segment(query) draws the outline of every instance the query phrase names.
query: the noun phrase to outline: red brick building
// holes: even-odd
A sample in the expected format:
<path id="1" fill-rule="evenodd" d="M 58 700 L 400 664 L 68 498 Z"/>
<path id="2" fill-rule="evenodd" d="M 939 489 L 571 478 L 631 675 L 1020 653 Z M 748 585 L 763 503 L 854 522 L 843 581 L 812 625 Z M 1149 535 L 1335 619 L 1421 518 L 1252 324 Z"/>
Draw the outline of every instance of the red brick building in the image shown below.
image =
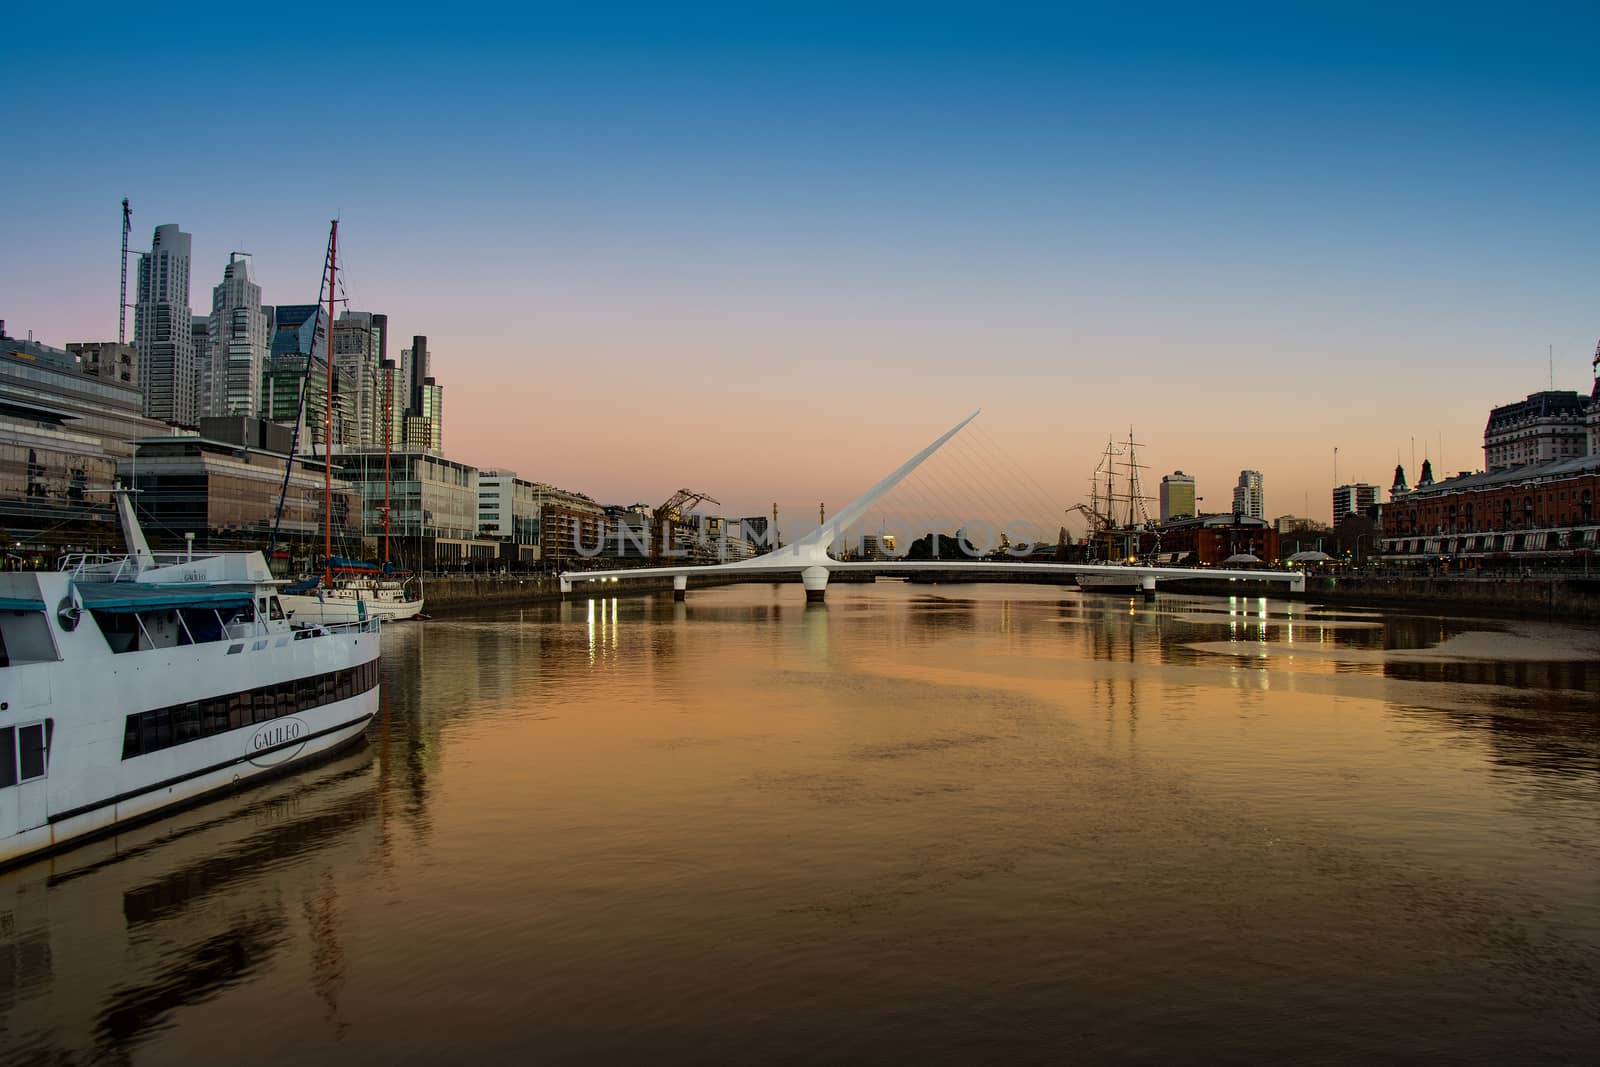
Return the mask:
<path id="1" fill-rule="evenodd" d="M 1438 557 L 1483 558 L 1513 555 L 1550 557 L 1600 547 L 1600 518 L 1595 507 L 1600 501 L 1600 456 L 1593 455 L 1550 463 L 1460 476 L 1395 494 L 1383 512 L 1384 554 L 1398 560 Z"/>
<path id="2" fill-rule="evenodd" d="M 1277 564 L 1280 554 L 1280 537 L 1275 527 L 1264 520 L 1230 514 L 1212 514 L 1163 524 L 1159 529 L 1161 556 L 1177 562 L 1193 561 L 1203 565 L 1219 565 L 1230 556 L 1242 553 L 1255 554 L 1264 564 Z"/>

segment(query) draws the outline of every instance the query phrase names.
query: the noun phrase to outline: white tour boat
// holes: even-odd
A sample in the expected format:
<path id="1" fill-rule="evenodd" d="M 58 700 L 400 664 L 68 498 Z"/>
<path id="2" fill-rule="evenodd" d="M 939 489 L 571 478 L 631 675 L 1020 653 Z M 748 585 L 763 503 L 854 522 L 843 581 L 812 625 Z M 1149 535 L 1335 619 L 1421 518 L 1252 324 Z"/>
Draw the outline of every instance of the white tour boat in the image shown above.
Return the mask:
<path id="1" fill-rule="evenodd" d="M 357 739 L 379 707 L 379 620 L 325 626 L 288 618 L 262 552 L 156 556 L 148 547 L 127 494 L 117 494 L 117 511 L 129 552 L 125 557 L 68 559 L 60 572 L 0 574 L 0 866 L 44 853 L 333 751 Z"/>

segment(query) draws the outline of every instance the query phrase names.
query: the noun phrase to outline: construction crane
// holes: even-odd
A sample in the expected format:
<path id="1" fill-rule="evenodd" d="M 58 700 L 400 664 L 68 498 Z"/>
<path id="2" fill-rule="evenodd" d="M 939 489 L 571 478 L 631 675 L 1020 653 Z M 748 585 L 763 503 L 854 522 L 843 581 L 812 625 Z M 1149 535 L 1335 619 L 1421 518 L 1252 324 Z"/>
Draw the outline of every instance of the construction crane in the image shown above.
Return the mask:
<path id="1" fill-rule="evenodd" d="M 659 561 L 665 558 L 672 548 L 672 525 L 681 519 L 683 512 L 702 503 L 708 503 L 720 505 L 719 501 L 702 492 L 680 489 L 666 501 L 652 511 L 651 550 L 651 560 Z"/>
<path id="2" fill-rule="evenodd" d="M 131 210 L 128 198 L 123 198 L 122 203 L 121 271 L 121 290 L 119 302 L 119 322 L 118 343 L 120 347 L 126 343 L 125 323 L 125 313 L 128 306 L 126 299 L 128 246 L 131 227 Z"/>

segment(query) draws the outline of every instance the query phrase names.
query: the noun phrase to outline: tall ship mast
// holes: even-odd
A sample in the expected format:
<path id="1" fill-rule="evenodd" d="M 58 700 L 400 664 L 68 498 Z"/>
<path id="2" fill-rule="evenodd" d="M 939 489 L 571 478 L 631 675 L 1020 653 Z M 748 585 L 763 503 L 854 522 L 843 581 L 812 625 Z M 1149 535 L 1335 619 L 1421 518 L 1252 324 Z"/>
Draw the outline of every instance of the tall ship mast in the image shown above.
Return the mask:
<path id="1" fill-rule="evenodd" d="M 324 280 L 327 294 L 324 336 L 325 378 L 323 418 L 324 496 L 323 508 L 324 551 L 320 573 L 281 590 L 281 602 L 295 620 L 331 623 L 379 618 L 392 621 L 414 618 L 422 612 L 423 598 L 404 572 L 396 572 L 389 560 L 390 488 L 390 449 L 392 434 L 392 375 L 385 374 L 386 388 L 384 474 L 384 500 L 381 513 L 384 563 L 380 564 L 334 556 L 333 533 L 334 518 L 332 485 L 333 445 L 333 406 L 335 394 L 334 325 L 338 271 L 337 258 L 338 221 L 333 220 L 331 226 Z M 314 365 L 314 352 L 308 360 L 306 388 Z"/>
<path id="2" fill-rule="evenodd" d="M 1147 467 L 1137 461 L 1138 446 L 1131 426 L 1126 442 L 1120 443 L 1110 437 L 1092 477 L 1089 503 L 1075 505 L 1067 511 L 1080 513 L 1087 522 L 1091 558 L 1104 561 L 1122 561 L 1137 554 L 1140 533 L 1151 524 L 1139 473 Z"/>

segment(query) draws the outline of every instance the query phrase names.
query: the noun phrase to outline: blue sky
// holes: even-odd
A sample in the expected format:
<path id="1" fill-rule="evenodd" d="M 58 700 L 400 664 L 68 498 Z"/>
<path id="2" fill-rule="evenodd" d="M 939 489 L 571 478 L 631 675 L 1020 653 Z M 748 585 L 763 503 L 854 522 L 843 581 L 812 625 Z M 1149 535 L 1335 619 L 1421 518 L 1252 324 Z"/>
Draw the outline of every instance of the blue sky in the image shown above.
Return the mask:
<path id="1" fill-rule="evenodd" d="M 0 317 L 53 343 L 114 334 L 117 203 L 133 199 L 137 248 L 158 222 L 177 221 L 195 235 L 194 306 L 203 311 L 230 248 L 252 250 L 269 302 L 312 299 L 329 217 L 339 214 L 355 306 L 389 312 L 396 334 L 427 333 L 446 392 L 447 452 L 630 502 L 697 481 L 726 501 L 846 499 L 980 401 L 991 433 L 1069 500 L 1081 495 L 1103 437 L 1135 423 L 1155 468 L 1192 470 L 1215 501 L 1243 466 L 1266 472 L 1269 512 L 1326 514 L 1334 445 L 1343 475 L 1387 484 L 1397 452 L 1428 439 L 1452 469 L 1476 465 L 1487 408 L 1545 386 L 1547 345 L 1554 345 L 1557 387 L 1584 388 L 1600 321 L 1596 306 L 1600 93 L 1593 5 L 1340 7 L 1306 12 L 1289 5 L 980 7 L 976 5 L 513 7 L 408 13 L 391 8 L 176 8 L 158 22 L 126 9 L 23 4 L 0 18 L 14 55 L 0 117 L 13 162 L 1 174 Z"/>

